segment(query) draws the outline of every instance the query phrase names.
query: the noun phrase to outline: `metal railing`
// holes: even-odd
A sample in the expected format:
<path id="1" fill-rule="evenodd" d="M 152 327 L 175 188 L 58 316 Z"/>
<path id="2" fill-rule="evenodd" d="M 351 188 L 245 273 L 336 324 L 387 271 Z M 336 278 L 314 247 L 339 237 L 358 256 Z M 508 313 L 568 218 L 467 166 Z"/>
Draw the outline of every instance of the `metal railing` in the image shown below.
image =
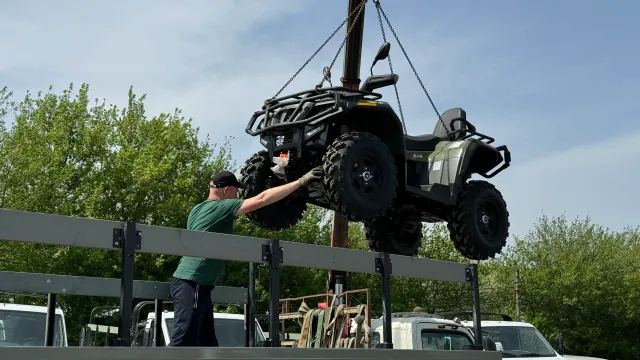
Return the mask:
<path id="1" fill-rule="evenodd" d="M 245 289 L 219 287 L 211 294 L 214 301 L 245 299 L 249 325 L 253 323 L 255 276 L 251 272 L 254 263 L 267 264 L 269 273 L 269 334 L 279 334 L 280 275 L 281 265 L 374 274 L 379 274 L 382 279 L 383 341 L 377 347 L 392 348 L 391 334 L 390 277 L 401 277 L 471 284 L 474 311 L 475 333 L 480 334 L 479 295 L 477 276 L 477 265 L 411 257 L 293 242 L 196 231 L 158 226 L 12 210 L 0 209 L 0 239 L 43 244 L 117 250 L 122 252 L 122 279 L 5 272 L 0 274 L 0 282 L 6 290 L 81 295 L 120 296 L 119 346 L 130 346 L 130 337 L 122 331 L 131 329 L 131 317 L 134 298 L 168 300 L 168 283 L 134 280 L 134 256 L 135 252 L 185 256 L 194 256 L 250 263 L 250 275 L 249 292 Z M 276 350 L 248 353 L 251 349 L 237 349 L 238 353 L 221 352 L 203 353 L 204 349 L 188 350 L 165 350 L 174 359 L 221 356 L 225 358 L 284 358 L 300 356 L 295 349 L 283 349 Z M 128 354 L 122 350 L 109 348 L 103 353 L 91 353 L 91 359 L 137 358 L 133 353 Z M 45 351 L 54 350 L 62 356 L 73 356 L 75 349 L 45 349 L 32 349 L 25 358 L 53 358 Z M 345 358 L 354 359 L 359 357 L 371 359 L 381 356 L 364 349 L 346 349 L 350 355 L 339 355 Z M 22 357 L 19 348 L 0 348 L 0 358 Z M 473 350 L 474 359 L 498 359 L 499 353 Z M 339 349 L 306 349 L 302 351 L 317 351 L 315 358 L 320 359 Z M 447 359 L 469 356 L 468 352 L 447 351 Z M 270 347 L 280 347 L 279 336 L 271 336 Z M 129 349 L 144 358 L 149 349 Z M 149 358 L 164 359 L 158 352 L 149 352 Z M 476 336 L 476 345 L 482 344 L 482 336 Z M 423 350 L 415 358 L 429 356 Z"/>

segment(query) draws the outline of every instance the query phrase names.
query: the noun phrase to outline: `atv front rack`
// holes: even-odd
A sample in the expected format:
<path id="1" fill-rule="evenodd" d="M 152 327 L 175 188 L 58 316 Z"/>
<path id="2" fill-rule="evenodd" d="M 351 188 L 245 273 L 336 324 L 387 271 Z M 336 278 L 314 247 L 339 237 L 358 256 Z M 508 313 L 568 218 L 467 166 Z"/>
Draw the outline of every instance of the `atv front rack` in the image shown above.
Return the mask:
<path id="1" fill-rule="evenodd" d="M 314 124 L 326 118 L 334 115 L 343 111 L 340 105 L 343 98 L 361 98 L 364 100 L 376 100 L 382 98 L 381 94 L 359 90 L 350 89 L 340 86 L 306 90 L 277 98 L 266 100 L 262 110 L 254 113 L 249 122 L 245 130 L 249 135 L 254 136 L 262 134 L 269 131 L 294 126 L 303 126 L 310 123 Z M 333 104 L 309 116 L 313 109 L 319 104 L 326 105 Z M 259 128 L 253 131 L 255 123 L 258 122 Z"/>

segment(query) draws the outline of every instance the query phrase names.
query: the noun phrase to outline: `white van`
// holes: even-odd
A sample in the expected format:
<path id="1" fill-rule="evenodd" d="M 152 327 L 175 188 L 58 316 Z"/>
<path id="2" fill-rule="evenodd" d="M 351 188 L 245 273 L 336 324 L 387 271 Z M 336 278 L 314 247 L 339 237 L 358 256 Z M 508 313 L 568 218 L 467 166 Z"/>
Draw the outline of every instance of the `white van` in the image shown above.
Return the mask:
<path id="1" fill-rule="evenodd" d="M 0 303 L 0 347 L 31 346 L 45 346 L 45 338 L 47 307 L 41 306 L 7 303 Z M 55 312 L 54 335 L 54 341 L 53 346 L 60 347 L 68 347 L 65 318 L 63 310 L 57 307 Z"/>
<path id="2" fill-rule="evenodd" d="M 245 315 L 241 314 L 215 313 L 214 318 L 214 325 L 216 336 L 220 347 L 245 347 Z M 173 329 L 174 311 L 162 311 L 162 321 L 161 326 L 163 338 L 163 345 L 169 344 Z M 152 324 L 155 320 L 155 312 L 150 312 L 147 317 L 144 330 L 144 334 L 138 346 L 152 346 L 153 328 Z M 256 331 L 255 336 L 256 344 L 265 341 L 265 336 L 257 320 L 255 324 Z"/>

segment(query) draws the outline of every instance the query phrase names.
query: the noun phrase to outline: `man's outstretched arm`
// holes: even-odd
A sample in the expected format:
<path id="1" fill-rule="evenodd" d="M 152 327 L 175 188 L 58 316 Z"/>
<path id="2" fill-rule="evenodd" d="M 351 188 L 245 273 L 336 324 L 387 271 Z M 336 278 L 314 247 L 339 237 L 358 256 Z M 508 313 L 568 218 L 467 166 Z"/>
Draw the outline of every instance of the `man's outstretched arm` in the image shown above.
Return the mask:
<path id="1" fill-rule="evenodd" d="M 281 200 L 296 190 L 300 187 L 306 187 L 310 184 L 321 180 L 323 174 L 322 167 L 316 167 L 300 178 L 296 181 L 292 182 L 276 187 L 268 189 L 257 195 L 251 198 L 244 200 L 240 208 L 236 211 L 236 215 L 239 216 L 272 204 Z"/>

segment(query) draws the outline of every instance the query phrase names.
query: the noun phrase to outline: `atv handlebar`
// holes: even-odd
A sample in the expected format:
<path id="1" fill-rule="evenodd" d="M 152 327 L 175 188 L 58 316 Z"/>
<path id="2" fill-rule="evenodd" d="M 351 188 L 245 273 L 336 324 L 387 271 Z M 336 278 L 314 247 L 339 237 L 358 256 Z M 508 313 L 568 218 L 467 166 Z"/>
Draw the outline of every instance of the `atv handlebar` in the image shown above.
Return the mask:
<path id="1" fill-rule="evenodd" d="M 310 98 L 302 98 L 302 96 L 313 93 L 320 95 L 323 93 L 328 94 L 337 92 L 342 93 L 352 93 L 365 96 L 373 96 L 375 100 L 382 98 L 382 94 L 362 90 L 358 89 L 352 89 L 341 86 L 337 86 L 333 87 L 321 88 L 316 88 L 310 89 L 276 98 L 266 100 L 262 109 L 265 110 L 267 106 L 277 103 L 281 102 L 288 99 L 295 98 L 299 101 L 304 100 Z M 297 101 L 293 101 L 294 104 Z"/>

